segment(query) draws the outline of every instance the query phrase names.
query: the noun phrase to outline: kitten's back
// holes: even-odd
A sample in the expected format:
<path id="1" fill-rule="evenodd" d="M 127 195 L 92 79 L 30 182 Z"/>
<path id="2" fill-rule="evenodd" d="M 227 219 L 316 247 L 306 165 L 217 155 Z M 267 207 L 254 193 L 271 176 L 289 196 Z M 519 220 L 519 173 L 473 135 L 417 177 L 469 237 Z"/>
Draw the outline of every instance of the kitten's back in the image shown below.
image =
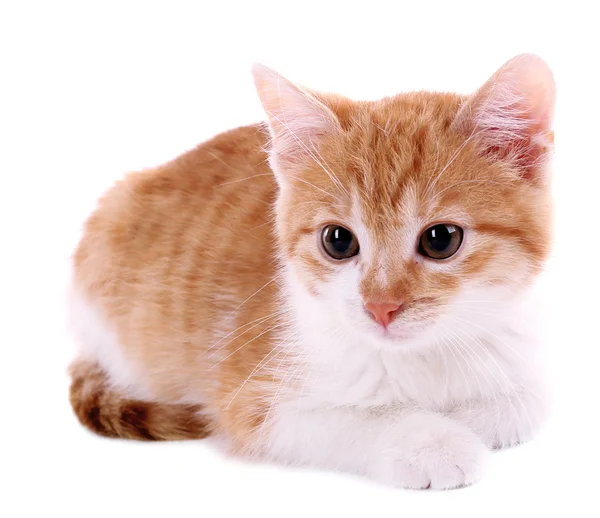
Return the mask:
<path id="1" fill-rule="evenodd" d="M 140 384 L 139 390 L 154 400 L 185 401 L 206 392 L 207 372 L 206 349 L 222 338 L 224 332 L 240 325 L 233 313 L 240 304 L 274 277 L 274 246 L 270 220 L 276 186 L 263 149 L 267 142 L 262 126 L 256 125 L 229 131 L 158 168 L 129 175 L 106 194 L 86 225 L 84 236 L 75 254 L 75 284 L 78 294 L 95 307 L 118 337 L 120 351 L 135 372 Z M 266 315 L 272 305 L 272 286 L 268 286 L 244 304 L 244 323 Z"/>

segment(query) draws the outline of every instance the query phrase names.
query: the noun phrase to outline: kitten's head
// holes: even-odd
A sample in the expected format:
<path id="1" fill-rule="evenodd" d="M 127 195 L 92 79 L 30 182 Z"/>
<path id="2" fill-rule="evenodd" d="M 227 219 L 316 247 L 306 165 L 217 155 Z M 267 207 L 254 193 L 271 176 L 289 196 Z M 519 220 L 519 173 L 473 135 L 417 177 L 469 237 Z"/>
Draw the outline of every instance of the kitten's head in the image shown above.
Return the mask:
<path id="1" fill-rule="evenodd" d="M 283 258 L 315 311 L 327 312 L 334 326 L 363 334 L 380 346 L 405 347 L 428 344 L 448 327 L 482 321 L 482 315 L 500 316 L 532 283 L 548 256 L 551 237 L 550 176 L 548 164 L 553 142 L 552 122 L 556 88 L 549 67 L 538 57 L 524 54 L 509 61 L 472 96 L 422 92 L 404 94 L 374 102 L 355 102 L 342 97 L 312 92 L 297 86 L 265 67 L 257 66 L 254 71 L 257 88 L 268 117 L 272 141 L 269 159 L 281 190 L 277 206 L 277 231 Z"/>

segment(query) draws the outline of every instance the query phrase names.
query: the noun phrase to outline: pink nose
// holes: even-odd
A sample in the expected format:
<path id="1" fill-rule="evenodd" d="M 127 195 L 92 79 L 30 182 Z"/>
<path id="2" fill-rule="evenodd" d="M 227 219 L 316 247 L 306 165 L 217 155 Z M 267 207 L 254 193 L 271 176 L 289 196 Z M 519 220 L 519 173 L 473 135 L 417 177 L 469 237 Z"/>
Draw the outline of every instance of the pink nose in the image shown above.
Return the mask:
<path id="1" fill-rule="evenodd" d="M 401 311 L 403 303 L 375 303 L 369 302 L 364 305 L 365 309 L 369 312 L 378 323 L 386 328 L 396 315 Z"/>

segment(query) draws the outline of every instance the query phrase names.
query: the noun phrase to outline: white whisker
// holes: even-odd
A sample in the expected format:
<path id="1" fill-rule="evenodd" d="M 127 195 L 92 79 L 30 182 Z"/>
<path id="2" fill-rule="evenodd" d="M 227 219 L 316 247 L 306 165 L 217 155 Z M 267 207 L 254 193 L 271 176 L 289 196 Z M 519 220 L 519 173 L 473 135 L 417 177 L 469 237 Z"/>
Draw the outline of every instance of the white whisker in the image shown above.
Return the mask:
<path id="1" fill-rule="evenodd" d="M 268 333 L 276 329 L 289 325 L 289 323 L 286 322 L 272 326 L 271 326 L 243 344 L 237 348 L 232 352 L 208 368 L 209 371 L 228 359 L 245 347 L 259 338 Z"/>
<path id="2" fill-rule="evenodd" d="M 228 185 L 239 183 L 252 179 L 259 177 L 270 176 L 272 176 L 272 173 L 261 173 L 263 174 L 258 174 L 246 177 L 239 179 L 233 180 L 219 184 L 215 185 L 214 188 L 222 187 Z"/>

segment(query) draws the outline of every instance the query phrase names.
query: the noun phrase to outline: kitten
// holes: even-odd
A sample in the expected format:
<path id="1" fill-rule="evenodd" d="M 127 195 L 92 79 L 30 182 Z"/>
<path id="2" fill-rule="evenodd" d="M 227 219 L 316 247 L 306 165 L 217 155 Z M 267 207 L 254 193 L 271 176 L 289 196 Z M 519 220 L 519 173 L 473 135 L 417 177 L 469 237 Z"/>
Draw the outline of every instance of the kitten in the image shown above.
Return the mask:
<path id="1" fill-rule="evenodd" d="M 129 175 L 100 200 L 75 253 L 71 320 L 80 348 L 72 367 L 71 403 L 81 423 L 99 434 L 112 437 L 171 440 L 216 436 L 225 440 L 231 453 L 293 464 L 343 470 L 407 488 L 450 488 L 473 483 L 480 475 L 486 451 L 530 440 L 544 417 L 544 398 L 537 368 L 532 290 L 549 254 L 551 238 L 550 159 L 555 88 L 550 68 L 537 56 L 523 54 L 509 61 L 472 96 L 418 91 L 369 103 L 300 88 L 264 66 L 254 67 L 254 78 L 269 124 L 239 128 L 220 135 L 163 166 Z"/>

